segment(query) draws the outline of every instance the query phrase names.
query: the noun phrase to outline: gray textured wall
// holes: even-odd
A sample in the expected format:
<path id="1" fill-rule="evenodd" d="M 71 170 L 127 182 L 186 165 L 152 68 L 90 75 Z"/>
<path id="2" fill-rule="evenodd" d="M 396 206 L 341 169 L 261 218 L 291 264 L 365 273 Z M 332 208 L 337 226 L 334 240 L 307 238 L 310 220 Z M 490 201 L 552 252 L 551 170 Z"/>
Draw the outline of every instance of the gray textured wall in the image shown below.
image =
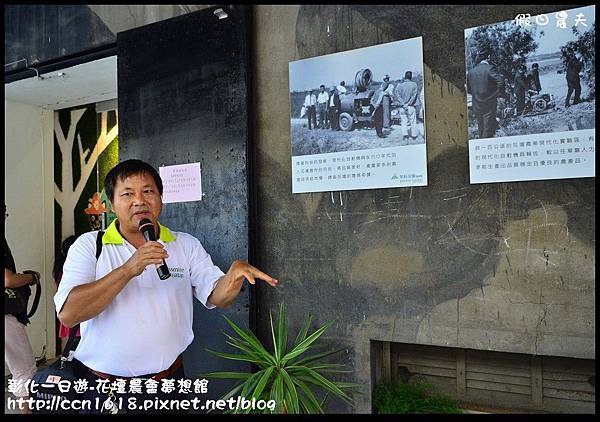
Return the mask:
<path id="1" fill-rule="evenodd" d="M 521 12 L 533 14 L 565 9 L 561 6 L 325 6 L 256 6 L 255 82 L 258 208 L 260 237 L 257 252 L 264 270 L 283 281 L 277 290 L 259 289 L 259 332 L 268 334 L 268 314 L 285 301 L 291 326 L 297 330 L 306 314 L 314 313 L 316 325 L 332 319 L 335 323 L 327 334 L 326 345 L 347 348 L 337 359 L 354 370 L 349 379 L 364 384 L 365 395 L 356 395 L 356 412 L 370 412 L 371 373 L 369 340 L 377 340 L 595 359 L 595 178 L 584 179 L 469 185 L 464 79 L 464 28 L 511 19 Z M 299 194 L 291 195 L 291 172 L 288 62 L 422 35 L 424 50 L 428 169 L 429 183 L 427 187 Z M 351 411 L 334 401 L 330 411 Z"/>
<path id="2" fill-rule="evenodd" d="M 249 111 L 256 115 L 256 179 L 258 225 L 256 251 L 263 269 L 283 282 L 277 289 L 258 288 L 258 333 L 268 341 L 268 315 L 284 300 L 292 329 L 298 329 L 307 313 L 315 314 L 315 325 L 332 319 L 335 323 L 326 335 L 326 345 L 346 348 L 338 359 L 354 371 L 348 378 L 363 384 L 366 395 L 356 396 L 357 412 L 370 412 L 370 340 L 378 340 L 595 359 L 595 178 L 477 185 L 469 185 L 465 105 L 463 28 L 512 19 L 518 13 L 544 13 L 567 8 L 563 6 L 480 6 L 410 5 L 398 6 L 254 6 L 255 45 L 253 55 L 255 106 Z M 429 185 L 425 187 L 302 194 L 291 195 L 291 176 L 288 62 L 290 61 L 423 35 Z M 116 6 L 89 6 L 96 16 L 74 11 L 89 28 L 93 44 L 111 39 L 110 33 L 187 12 L 190 5 L 158 10 L 146 5 L 122 15 Z M 38 32 L 52 26 L 43 22 L 43 26 L 29 27 L 24 42 L 5 54 L 5 58 L 32 57 L 39 44 Z M 76 41 L 67 39 L 43 53 L 51 58 Z M 13 47 L 8 41 L 22 42 L 7 32 L 6 48 Z M 350 411 L 335 401 L 329 410 Z M 74 17 L 56 22 L 75 22 Z"/>

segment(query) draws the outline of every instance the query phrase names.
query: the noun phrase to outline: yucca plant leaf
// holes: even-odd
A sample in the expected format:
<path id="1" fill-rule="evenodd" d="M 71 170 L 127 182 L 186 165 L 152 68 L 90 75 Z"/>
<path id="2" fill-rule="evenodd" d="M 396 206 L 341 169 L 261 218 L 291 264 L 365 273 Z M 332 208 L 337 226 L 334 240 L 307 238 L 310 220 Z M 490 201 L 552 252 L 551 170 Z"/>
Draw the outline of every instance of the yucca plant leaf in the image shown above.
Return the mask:
<path id="1" fill-rule="evenodd" d="M 321 364 L 319 365 L 306 365 L 306 367 L 316 371 L 320 373 L 351 373 L 354 371 L 339 369 L 345 367 L 345 365 L 341 364 Z"/>
<path id="2" fill-rule="evenodd" d="M 330 369 L 325 369 L 317 369 L 319 373 L 338 374 L 349 373 L 353 373 L 353 371 L 351 370 Z M 315 368 L 310 368 L 313 369 Z"/>
<path id="3" fill-rule="evenodd" d="M 341 389 L 351 389 L 358 388 L 362 386 L 361 384 L 346 382 L 333 382 Z M 355 394 L 359 394 L 358 392 L 354 391 Z"/>
<path id="4" fill-rule="evenodd" d="M 279 354 L 279 359 L 286 353 L 287 337 L 285 310 L 283 301 L 280 305 L 280 310 L 278 320 L 277 343 Z"/>
<path id="5" fill-rule="evenodd" d="M 249 394 L 254 388 L 266 370 L 262 370 L 255 373 L 247 380 L 243 383 L 243 387 L 242 389 L 241 396 L 247 398 Z"/>
<path id="6" fill-rule="evenodd" d="M 293 404 L 293 400 L 291 397 L 291 393 L 289 389 L 285 387 L 285 381 L 284 384 L 284 403 L 286 407 L 286 411 L 284 412 L 287 414 L 297 414 L 298 412 Z"/>
<path id="7" fill-rule="evenodd" d="M 343 349 L 339 349 L 332 351 L 319 353 L 314 355 L 308 356 L 296 361 L 292 359 L 290 362 L 291 364 L 300 366 L 305 365 L 308 363 L 319 360 L 323 358 L 340 352 L 346 350 L 345 348 L 341 348 Z"/>
<path id="8" fill-rule="evenodd" d="M 234 337 L 226 333 L 222 333 L 227 337 L 227 340 L 233 344 L 236 348 L 260 355 L 262 353 L 263 353 L 262 349 L 258 349 L 253 345 L 242 339 Z"/>
<path id="9" fill-rule="evenodd" d="M 319 370 L 323 370 L 316 366 L 314 367 L 303 365 L 304 366 L 293 365 L 289 365 L 291 366 L 286 366 L 286 370 L 291 374 L 296 375 L 300 374 L 307 375 L 308 373 L 307 369 Z M 318 365 L 321 366 L 325 366 L 328 364 L 324 364 L 322 365 Z"/>
<path id="10" fill-rule="evenodd" d="M 264 356 L 269 358 L 269 361 L 274 364 L 276 363 L 272 356 L 264 347 L 252 332 L 244 330 L 238 326 L 231 320 L 224 315 L 224 317 L 228 323 L 240 337 L 250 344 L 254 348 L 261 353 L 264 353 Z"/>
<path id="11" fill-rule="evenodd" d="M 270 321 L 272 338 L 273 345 L 274 351 L 274 357 L 276 362 L 280 362 L 280 351 L 279 351 L 276 339 L 273 321 L 271 312 L 269 312 Z"/>
<path id="12" fill-rule="evenodd" d="M 318 373 L 314 371 L 309 368 L 307 368 L 308 375 L 299 375 L 298 377 L 304 381 L 317 385 L 323 388 L 327 391 L 334 393 L 345 401 L 351 403 L 351 398 L 344 392 L 332 382 L 328 380 Z"/>
<path id="13" fill-rule="evenodd" d="M 270 398 L 275 401 L 276 405 L 274 412 L 277 413 L 283 413 L 283 402 L 284 398 L 283 389 L 283 381 L 281 375 L 278 373 L 273 383 Z"/>
<path id="14" fill-rule="evenodd" d="M 264 371 L 264 373 L 257 384 L 253 392 L 252 393 L 252 397 L 259 399 L 263 390 L 267 384 L 275 367 L 271 366 Z"/>
<path id="15" fill-rule="evenodd" d="M 253 332 L 247 329 L 243 329 L 235 324 L 235 323 L 224 315 L 224 317 L 228 323 L 241 338 L 237 340 L 247 344 L 250 348 L 254 349 L 257 353 L 263 353 L 273 359 L 271 353 L 267 351 L 260 341 Z"/>
<path id="16" fill-rule="evenodd" d="M 320 373 L 349 373 L 354 372 L 349 370 L 344 370 L 329 368 L 325 365 L 312 367 L 304 366 L 289 366 L 285 368 L 291 376 L 295 376 L 299 374 L 302 375 L 302 374 L 306 375 L 306 369 L 311 369 L 319 372 Z"/>
<path id="17" fill-rule="evenodd" d="M 309 403 L 304 403 L 304 401 L 302 395 L 299 395 L 299 399 L 303 402 L 307 408 L 312 413 L 323 413 L 323 409 L 320 405 L 313 393 L 307 385 L 296 377 L 291 380 L 301 388 Z"/>
<path id="18" fill-rule="evenodd" d="M 230 340 L 225 342 L 242 351 L 246 355 L 252 357 L 256 359 L 256 363 L 262 370 L 273 364 L 264 354 L 259 351 L 253 350 L 247 343 L 234 338 L 225 334 Z"/>
<path id="19" fill-rule="evenodd" d="M 318 329 L 304 340 L 297 345 L 288 353 L 281 359 L 282 364 L 284 364 L 291 359 L 305 352 L 313 342 L 317 340 L 329 327 L 333 322 L 329 321 L 322 327 Z"/>
<path id="20" fill-rule="evenodd" d="M 346 366 L 342 364 L 324 363 L 323 364 L 305 365 L 304 366 L 311 369 L 316 370 L 330 369 L 344 367 Z"/>
<path id="21" fill-rule="evenodd" d="M 329 396 L 329 392 L 327 391 L 320 404 L 321 408 L 324 408 L 325 406 L 326 400 L 327 400 Z"/>
<path id="22" fill-rule="evenodd" d="M 313 413 L 319 413 L 311 407 L 306 403 L 304 398 L 300 395 L 299 398 L 299 403 L 301 412 L 299 413 L 304 413 L 308 414 Z"/>
<path id="23" fill-rule="evenodd" d="M 294 341 L 294 347 L 304 340 L 305 340 L 310 324 L 312 320 L 312 316 L 310 313 L 309 315 Z"/>
<path id="24" fill-rule="evenodd" d="M 213 372 L 202 374 L 199 376 L 206 377 L 222 379 L 245 379 L 249 378 L 252 374 L 251 373 L 243 372 L 226 372 L 223 371 L 219 372 Z"/>
<path id="25" fill-rule="evenodd" d="M 295 386 L 292 380 L 289 375 L 284 368 L 280 369 L 280 370 L 286 389 L 288 393 L 288 400 L 291 411 L 288 413 L 299 413 L 298 394 Z"/>
<path id="26" fill-rule="evenodd" d="M 241 356 L 245 356 L 249 358 L 250 359 L 255 359 L 251 361 L 251 362 L 257 365 L 261 369 L 265 369 L 270 366 L 273 366 L 271 362 L 266 361 L 266 359 L 259 355 L 252 353 L 246 352 L 242 352 L 244 353 L 239 353 L 235 355 Z M 231 344 L 232 343 L 226 342 L 227 344 Z"/>
<path id="27" fill-rule="evenodd" d="M 258 364 L 269 366 L 273 364 L 268 358 L 268 357 L 263 354 L 259 352 L 252 351 L 251 349 L 246 346 L 242 345 L 238 345 L 238 344 L 231 341 L 226 341 L 226 343 L 238 349 L 239 350 L 239 354 L 250 357 L 256 360 Z M 263 369 L 265 368 L 260 368 Z"/>
<path id="28" fill-rule="evenodd" d="M 214 355 L 228 359 L 233 360 L 245 361 L 254 363 L 263 362 L 262 360 L 253 357 L 248 355 L 238 354 L 232 354 L 220 352 L 218 352 L 208 349 L 204 349 L 208 352 Z"/>
<path id="29" fill-rule="evenodd" d="M 241 390 L 244 384 L 239 384 L 233 388 L 220 398 L 223 400 L 227 400 L 228 399 Z M 235 409 L 233 409 L 227 408 L 223 413 L 227 414 L 234 413 L 235 413 Z M 208 412 L 210 412 L 214 410 L 214 408 L 208 410 Z M 251 375 L 253 374 L 249 374 L 247 375 Z"/>
<path id="30" fill-rule="evenodd" d="M 227 393 L 220 398 L 223 400 L 227 400 L 239 391 L 242 390 L 244 384 L 242 383 L 240 383 L 227 392 Z M 253 375 L 251 374 L 247 374 L 251 376 Z"/>

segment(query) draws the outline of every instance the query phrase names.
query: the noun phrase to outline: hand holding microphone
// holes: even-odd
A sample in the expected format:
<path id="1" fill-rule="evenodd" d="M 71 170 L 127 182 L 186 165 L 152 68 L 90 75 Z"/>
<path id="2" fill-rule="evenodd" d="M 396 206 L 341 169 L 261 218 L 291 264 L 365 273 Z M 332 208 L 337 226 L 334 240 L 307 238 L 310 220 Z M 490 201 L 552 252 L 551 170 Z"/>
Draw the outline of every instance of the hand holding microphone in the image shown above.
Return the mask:
<path id="1" fill-rule="evenodd" d="M 156 236 L 154 228 L 154 225 L 149 219 L 145 218 L 139 222 L 139 231 L 142 232 L 146 241 L 156 241 Z M 157 265 L 156 268 L 160 279 L 163 280 L 168 279 L 171 275 L 167 265 L 164 259 L 161 265 Z"/>

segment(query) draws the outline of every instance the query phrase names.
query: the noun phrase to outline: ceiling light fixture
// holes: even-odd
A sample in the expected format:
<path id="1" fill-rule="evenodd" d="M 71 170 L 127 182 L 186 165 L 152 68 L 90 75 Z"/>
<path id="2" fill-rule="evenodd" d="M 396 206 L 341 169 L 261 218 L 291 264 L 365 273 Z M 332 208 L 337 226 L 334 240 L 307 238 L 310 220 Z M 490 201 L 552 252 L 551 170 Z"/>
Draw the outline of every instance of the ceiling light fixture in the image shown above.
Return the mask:
<path id="1" fill-rule="evenodd" d="M 228 14 L 225 12 L 224 12 L 222 8 L 215 9 L 213 13 L 220 19 L 224 19 L 228 17 Z"/>

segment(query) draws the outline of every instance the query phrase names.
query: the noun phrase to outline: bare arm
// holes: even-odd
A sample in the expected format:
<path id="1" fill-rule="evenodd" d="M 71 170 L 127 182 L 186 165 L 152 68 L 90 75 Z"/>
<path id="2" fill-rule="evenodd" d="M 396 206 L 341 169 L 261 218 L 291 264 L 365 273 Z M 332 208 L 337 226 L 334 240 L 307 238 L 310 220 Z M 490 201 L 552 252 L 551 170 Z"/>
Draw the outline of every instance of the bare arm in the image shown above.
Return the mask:
<path id="1" fill-rule="evenodd" d="M 248 280 L 250 284 L 255 284 L 255 279 L 258 278 L 263 280 L 273 287 L 277 285 L 278 281 L 270 276 L 266 274 L 244 261 L 238 260 L 233 262 L 228 272 L 219 279 L 217 284 L 208 298 L 208 302 L 220 308 L 225 308 L 234 302 L 238 295 L 243 284 L 244 278 Z"/>
<path id="2" fill-rule="evenodd" d="M 90 283 L 74 287 L 69 293 L 68 297 L 58 315 L 59 320 L 66 326 L 71 327 L 79 323 L 90 319 L 101 313 L 115 298 L 131 279 L 141 274 L 146 266 L 153 264 L 160 264 L 168 255 L 163 246 L 157 242 L 147 242 L 140 246 L 127 262 L 100 279 Z"/>
<path id="3" fill-rule="evenodd" d="M 33 274 L 14 273 L 10 270 L 5 268 L 5 288 L 12 288 L 12 289 L 24 286 L 32 283 L 35 279 Z M 38 275 L 39 278 L 39 272 Z"/>

